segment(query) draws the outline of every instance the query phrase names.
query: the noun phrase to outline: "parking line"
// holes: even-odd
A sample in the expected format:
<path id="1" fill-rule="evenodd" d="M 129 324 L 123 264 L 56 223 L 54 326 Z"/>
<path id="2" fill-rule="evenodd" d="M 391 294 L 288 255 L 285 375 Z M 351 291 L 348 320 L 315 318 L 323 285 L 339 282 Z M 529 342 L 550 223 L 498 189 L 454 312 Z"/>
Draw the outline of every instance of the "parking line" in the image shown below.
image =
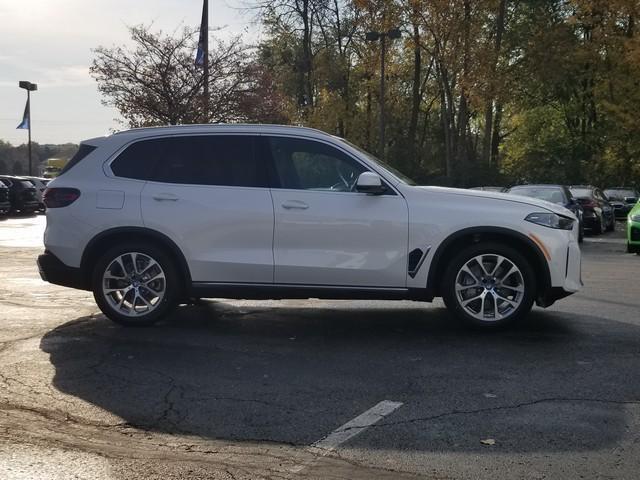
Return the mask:
<path id="1" fill-rule="evenodd" d="M 366 429 L 378 422 L 402 406 L 403 402 L 397 402 L 385 400 L 380 402 L 373 407 L 338 428 L 322 439 L 312 444 L 308 450 L 313 453 L 318 457 L 324 457 L 333 451 L 342 444 L 361 433 Z M 302 464 L 289 469 L 293 473 L 298 473 L 310 464 Z"/>

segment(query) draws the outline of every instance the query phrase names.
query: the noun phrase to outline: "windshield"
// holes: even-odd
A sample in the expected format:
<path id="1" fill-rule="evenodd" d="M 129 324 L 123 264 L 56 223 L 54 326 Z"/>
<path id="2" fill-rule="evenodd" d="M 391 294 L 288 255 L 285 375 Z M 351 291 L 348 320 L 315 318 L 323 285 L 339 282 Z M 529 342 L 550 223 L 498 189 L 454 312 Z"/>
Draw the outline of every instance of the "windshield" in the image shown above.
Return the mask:
<path id="1" fill-rule="evenodd" d="M 574 197 L 585 198 L 590 198 L 592 197 L 592 193 L 591 189 L 583 188 L 571 188 L 570 190 Z"/>
<path id="2" fill-rule="evenodd" d="M 609 190 L 605 190 L 604 192 L 609 198 L 619 200 L 624 200 L 626 196 L 627 197 L 636 197 L 636 196 L 635 192 L 631 190 L 611 189 Z"/>
<path id="3" fill-rule="evenodd" d="M 508 193 L 516 195 L 529 197 L 547 201 L 552 203 L 561 204 L 566 204 L 566 199 L 564 193 L 561 188 L 537 187 L 519 187 L 510 189 Z"/>
<path id="4" fill-rule="evenodd" d="M 414 186 L 417 185 L 415 181 L 398 170 L 370 153 L 366 151 L 354 144 L 345 139 L 341 138 L 339 139 L 344 142 L 361 153 L 369 160 L 376 164 L 405 184 Z"/>

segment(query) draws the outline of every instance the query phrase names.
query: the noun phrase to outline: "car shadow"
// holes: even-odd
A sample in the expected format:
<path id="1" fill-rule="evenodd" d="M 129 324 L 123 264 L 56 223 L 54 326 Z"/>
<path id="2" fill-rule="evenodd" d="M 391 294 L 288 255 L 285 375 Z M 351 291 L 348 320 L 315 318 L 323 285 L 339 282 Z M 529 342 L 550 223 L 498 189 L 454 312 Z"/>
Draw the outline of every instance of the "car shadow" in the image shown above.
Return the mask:
<path id="1" fill-rule="evenodd" d="M 433 451 L 481 451 L 480 436 L 500 438 L 501 451 L 523 452 L 601 449 L 615 444 L 624 433 L 628 421 L 625 402 L 640 398 L 638 343 L 640 331 L 637 327 L 559 313 L 534 311 L 529 321 L 508 330 L 490 332 L 470 330 L 455 323 L 443 308 L 428 308 L 407 302 L 370 305 L 365 302 L 213 302 L 179 308 L 166 323 L 147 329 L 126 329 L 113 324 L 102 316 L 77 318 L 48 332 L 40 343 L 55 368 L 53 384 L 58 390 L 109 411 L 137 428 L 235 441 L 266 441 L 308 446 L 384 399 L 405 404 L 396 412 L 350 442 L 354 445 L 370 448 Z"/>

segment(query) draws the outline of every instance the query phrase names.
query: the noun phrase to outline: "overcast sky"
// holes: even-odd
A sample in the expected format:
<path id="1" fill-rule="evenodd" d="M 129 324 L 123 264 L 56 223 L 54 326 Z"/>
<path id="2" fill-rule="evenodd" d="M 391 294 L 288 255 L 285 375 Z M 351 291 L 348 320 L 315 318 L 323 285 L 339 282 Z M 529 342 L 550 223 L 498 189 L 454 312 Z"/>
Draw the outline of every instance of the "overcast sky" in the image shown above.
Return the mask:
<path id="1" fill-rule="evenodd" d="M 14 128 L 21 122 L 27 92 L 18 88 L 18 80 L 27 80 L 38 84 L 38 91 L 32 95 L 32 140 L 42 143 L 78 142 L 83 139 L 101 135 L 118 126 L 114 120 L 118 116 L 116 111 L 101 104 L 95 81 L 89 75 L 88 71 L 92 56 L 91 49 L 99 45 L 108 46 L 126 43 L 128 39 L 126 26 L 153 23 L 155 28 L 170 32 L 182 25 L 199 26 L 203 0 L 0 0 L 0 139 L 16 144 L 26 143 L 27 131 Z M 214 35 L 223 37 L 239 34 L 255 38 L 257 26 L 252 25 L 252 16 L 240 8 L 248 4 L 243 0 L 210 0 L 210 27 L 225 27 Z"/>

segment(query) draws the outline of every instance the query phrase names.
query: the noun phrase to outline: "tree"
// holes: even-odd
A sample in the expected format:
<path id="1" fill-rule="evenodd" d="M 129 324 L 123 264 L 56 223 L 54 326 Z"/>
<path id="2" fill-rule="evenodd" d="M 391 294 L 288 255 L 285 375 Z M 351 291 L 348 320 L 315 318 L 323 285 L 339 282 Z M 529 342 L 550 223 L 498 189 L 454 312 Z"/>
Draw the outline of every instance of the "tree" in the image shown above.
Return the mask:
<path id="1" fill-rule="evenodd" d="M 122 46 L 110 48 L 100 46 L 93 50 L 95 57 L 89 70 L 98 83 L 98 89 L 104 97 L 103 104 L 116 107 L 130 127 L 187 123 L 225 122 L 243 119 L 243 112 L 239 107 L 243 96 L 249 88 L 248 61 L 247 49 L 237 36 L 227 42 L 217 41 L 210 52 L 210 98 L 206 118 L 204 114 L 203 86 L 204 76 L 201 67 L 195 65 L 194 59 L 197 46 L 197 32 L 192 29 L 184 28 L 173 35 L 166 35 L 162 32 L 152 32 L 145 26 L 129 27 L 133 48 Z"/>

